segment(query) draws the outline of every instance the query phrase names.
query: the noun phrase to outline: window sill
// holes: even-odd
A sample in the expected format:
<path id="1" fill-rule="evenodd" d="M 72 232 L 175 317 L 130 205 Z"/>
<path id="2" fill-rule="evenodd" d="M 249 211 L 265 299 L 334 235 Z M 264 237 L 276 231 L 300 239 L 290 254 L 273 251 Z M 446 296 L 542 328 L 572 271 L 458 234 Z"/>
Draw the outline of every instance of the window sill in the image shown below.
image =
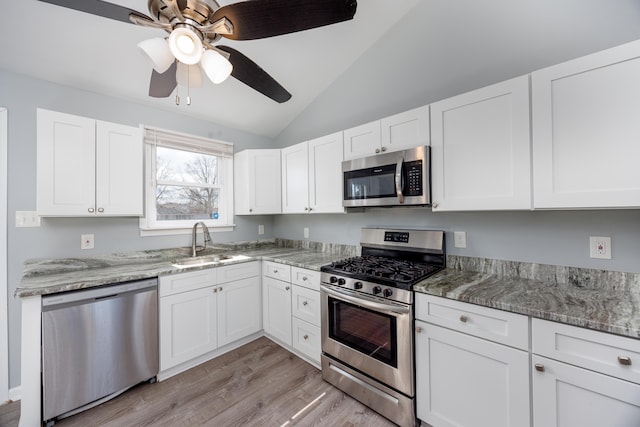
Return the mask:
<path id="1" fill-rule="evenodd" d="M 159 228 L 147 228 L 140 226 L 140 237 L 156 236 L 183 235 L 192 233 L 192 227 Z M 235 224 L 230 225 L 220 226 L 208 226 L 209 231 L 214 233 L 219 232 L 226 232 L 234 230 Z"/>

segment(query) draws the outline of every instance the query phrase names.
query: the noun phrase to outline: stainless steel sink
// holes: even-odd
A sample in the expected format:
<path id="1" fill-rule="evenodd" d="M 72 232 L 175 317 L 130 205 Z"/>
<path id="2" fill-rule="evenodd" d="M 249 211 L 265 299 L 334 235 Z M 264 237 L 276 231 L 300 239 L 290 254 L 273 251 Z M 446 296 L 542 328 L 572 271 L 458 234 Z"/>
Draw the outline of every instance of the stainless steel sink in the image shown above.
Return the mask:
<path id="1" fill-rule="evenodd" d="M 213 254 L 215 255 L 210 255 L 195 257 L 179 259 L 174 261 L 173 266 L 177 268 L 197 267 L 218 264 L 227 262 L 244 260 L 250 258 L 243 255 L 230 256 L 218 254 Z"/>

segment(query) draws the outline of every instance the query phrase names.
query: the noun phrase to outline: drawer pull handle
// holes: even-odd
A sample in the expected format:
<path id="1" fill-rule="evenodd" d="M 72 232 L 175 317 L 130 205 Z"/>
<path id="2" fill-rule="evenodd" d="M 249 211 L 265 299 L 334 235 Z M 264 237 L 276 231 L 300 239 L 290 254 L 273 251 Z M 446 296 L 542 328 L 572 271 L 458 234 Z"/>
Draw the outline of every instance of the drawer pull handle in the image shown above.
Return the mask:
<path id="1" fill-rule="evenodd" d="M 415 332 L 418 333 L 422 333 L 423 329 L 423 328 L 419 326 L 415 328 Z"/>
<path id="2" fill-rule="evenodd" d="M 303 301 L 302 305 L 303 303 L 303 306 L 307 306 L 308 304 L 308 302 L 307 301 Z"/>
<path id="3" fill-rule="evenodd" d="M 303 337 L 304 340 L 307 340 L 309 337 L 306 333 Z"/>
<path id="4" fill-rule="evenodd" d="M 469 319 L 468 318 L 466 315 L 461 315 L 459 319 L 462 323 L 467 323 Z"/>
<path id="5" fill-rule="evenodd" d="M 618 356 L 618 362 L 622 365 L 626 366 L 630 366 L 632 363 L 630 357 L 626 356 Z"/>
<path id="6" fill-rule="evenodd" d="M 536 370 L 536 371 L 540 372 L 544 372 L 545 370 L 545 368 L 543 364 L 538 363 L 534 365 Z"/>

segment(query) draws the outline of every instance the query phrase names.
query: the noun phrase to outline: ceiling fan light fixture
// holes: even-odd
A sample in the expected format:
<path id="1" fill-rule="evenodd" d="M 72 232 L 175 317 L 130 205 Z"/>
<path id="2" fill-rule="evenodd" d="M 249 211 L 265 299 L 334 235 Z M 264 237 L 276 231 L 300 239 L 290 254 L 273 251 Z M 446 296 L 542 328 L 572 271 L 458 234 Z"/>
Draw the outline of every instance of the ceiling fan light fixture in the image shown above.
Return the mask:
<path id="1" fill-rule="evenodd" d="M 165 38 L 157 37 L 149 39 L 143 40 L 137 45 L 144 54 L 147 59 L 151 62 L 155 71 L 162 74 L 171 66 L 175 59 Z"/>
<path id="2" fill-rule="evenodd" d="M 206 49 L 202 56 L 201 66 L 208 78 L 215 84 L 219 84 L 228 78 L 234 68 L 227 58 L 218 52 L 212 49 Z"/>
<path id="3" fill-rule="evenodd" d="M 192 30 L 186 27 L 176 27 L 171 33 L 169 37 L 169 47 L 171 52 L 177 60 L 185 64 L 190 65 L 197 64 L 201 59 L 203 52 L 203 46 L 200 37 Z"/>

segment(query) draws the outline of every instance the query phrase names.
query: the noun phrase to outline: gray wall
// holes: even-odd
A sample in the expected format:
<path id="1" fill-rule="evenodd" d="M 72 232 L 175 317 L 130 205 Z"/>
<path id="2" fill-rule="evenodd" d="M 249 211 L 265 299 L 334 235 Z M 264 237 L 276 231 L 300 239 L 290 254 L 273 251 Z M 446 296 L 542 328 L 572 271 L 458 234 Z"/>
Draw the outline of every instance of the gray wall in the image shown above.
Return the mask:
<path id="1" fill-rule="evenodd" d="M 121 100 L 57 85 L 23 76 L 0 71 L 0 105 L 8 109 L 8 301 L 10 388 L 20 385 L 20 301 L 12 297 L 20 280 L 24 261 L 30 258 L 48 258 L 78 256 L 88 256 L 115 252 L 183 246 L 190 246 L 191 235 L 140 237 L 137 218 L 43 218 L 41 228 L 15 228 L 15 211 L 36 211 L 36 108 L 39 107 L 108 121 L 136 126 L 141 123 L 182 132 L 234 142 L 236 152 L 246 148 L 261 148 L 273 146 L 273 141 L 267 138 L 241 132 L 180 114 L 180 110 L 187 107 L 176 107 L 178 113 L 148 108 Z M 214 241 L 242 241 L 258 239 L 258 224 L 265 224 L 265 234 L 259 238 L 273 238 L 273 217 L 269 216 L 235 217 L 237 226 L 234 232 L 214 233 Z M 95 250 L 80 250 L 80 234 L 95 234 Z"/>

